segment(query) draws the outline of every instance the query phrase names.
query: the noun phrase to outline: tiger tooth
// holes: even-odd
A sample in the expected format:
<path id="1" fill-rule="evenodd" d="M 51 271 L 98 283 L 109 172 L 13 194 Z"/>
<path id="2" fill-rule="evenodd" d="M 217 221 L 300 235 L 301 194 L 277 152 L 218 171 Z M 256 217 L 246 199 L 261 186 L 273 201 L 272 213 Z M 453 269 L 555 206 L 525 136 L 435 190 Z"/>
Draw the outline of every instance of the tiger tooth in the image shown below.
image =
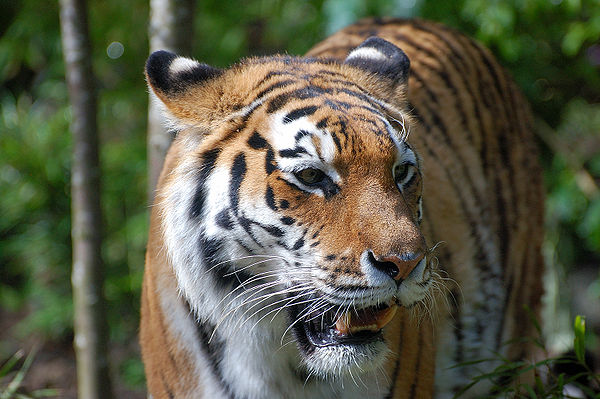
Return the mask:
<path id="1" fill-rule="evenodd" d="M 390 306 L 377 312 L 370 324 L 361 324 L 366 321 L 364 317 L 351 311 L 345 312 L 337 319 L 335 326 L 338 335 L 345 336 L 355 334 L 362 331 L 376 331 L 380 330 L 392 320 L 397 310 L 397 305 L 391 304 Z"/>
<path id="2" fill-rule="evenodd" d="M 340 335 L 348 335 L 351 331 L 350 324 L 351 316 L 350 312 L 345 312 L 337 319 L 336 324 L 336 329 Z"/>
<path id="3" fill-rule="evenodd" d="M 393 318 L 397 310 L 397 305 L 394 304 L 379 313 L 380 314 L 376 321 L 377 325 L 376 324 L 377 329 L 381 329 L 382 328 L 390 322 Z"/>

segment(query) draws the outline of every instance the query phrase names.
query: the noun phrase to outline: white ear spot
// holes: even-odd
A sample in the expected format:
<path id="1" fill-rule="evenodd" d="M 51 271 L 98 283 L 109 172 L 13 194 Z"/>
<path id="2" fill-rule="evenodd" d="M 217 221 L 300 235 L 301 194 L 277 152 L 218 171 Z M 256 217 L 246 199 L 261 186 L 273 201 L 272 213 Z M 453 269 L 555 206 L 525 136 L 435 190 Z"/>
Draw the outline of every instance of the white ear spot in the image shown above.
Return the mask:
<path id="1" fill-rule="evenodd" d="M 175 75 L 179 73 L 193 70 L 199 66 L 199 62 L 183 57 L 177 57 L 170 63 L 169 70 L 170 74 Z"/>
<path id="2" fill-rule="evenodd" d="M 361 47 L 352 51 L 347 58 L 347 60 L 351 60 L 356 58 L 360 58 L 373 60 L 384 61 L 387 59 L 386 55 L 376 49 L 372 47 Z"/>

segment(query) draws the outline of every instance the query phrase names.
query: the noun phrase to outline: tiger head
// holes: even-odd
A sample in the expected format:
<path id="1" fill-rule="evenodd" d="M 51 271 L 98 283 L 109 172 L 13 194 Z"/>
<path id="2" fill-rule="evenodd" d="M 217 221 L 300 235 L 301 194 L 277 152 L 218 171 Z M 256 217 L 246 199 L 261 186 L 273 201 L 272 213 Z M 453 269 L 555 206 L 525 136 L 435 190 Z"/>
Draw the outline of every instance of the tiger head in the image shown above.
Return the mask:
<path id="1" fill-rule="evenodd" d="M 160 180 L 155 204 L 160 215 L 164 248 L 175 272 L 178 288 L 199 321 L 214 326 L 214 333 L 222 339 L 243 334 L 251 345 L 257 340 L 295 341 L 296 357 L 314 375 L 329 376 L 380 366 L 389 350 L 381 330 L 391 321 L 398 306 L 410 307 L 426 299 L 435 275 L 428 263 L 426 242 L 420 230 L 422 180 L 418 156 L 406 141 L 409 124 L 405 101 L 410 61 L 400 49 L 382 39 L 372 37 L 350 53 L 343 63 L 326 60 L 283 56 L 248 59 L 224 71 L 162 50 L 151 55 L 146 66 L 147 81 L 177 133 Z M 268 336 L 252 335 L 259 329 Z"/>

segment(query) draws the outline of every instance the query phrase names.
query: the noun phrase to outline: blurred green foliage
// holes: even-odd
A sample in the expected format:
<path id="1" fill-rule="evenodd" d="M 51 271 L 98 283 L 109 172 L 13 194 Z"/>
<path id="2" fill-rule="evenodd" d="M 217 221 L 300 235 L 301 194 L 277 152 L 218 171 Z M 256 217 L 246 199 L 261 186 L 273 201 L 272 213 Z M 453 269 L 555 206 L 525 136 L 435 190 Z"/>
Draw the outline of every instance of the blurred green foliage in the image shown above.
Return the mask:
<path id="1" fill-rule="evenodd" d="M 326 35 L 365 15 L 417 16 L 443 22 L 479 39 L 492 49 L 528 96 L 539 123 L 548 194 L 548 236 L 559 262 L 569 268 L 600 263 L 600 103 L 600 5 L 597 0 L 395 0 L 307 0 L 303 1 L 265 0 L 230 1 L 210 0 L 197 2 L 193 57 L 224 68 L 244 56 L 284 52 L 300 55 Z M 57 2 L 0 0 L 0 161 L 0 307 L 28 315 L 13 332 L 22 339 L 33 334 L 49 339 L 68 339 L 72 334 L 70 278 L 70 196 L 69 179 L 71 138 L 68 130 L 70 117 L 61 52 Z M 90 26 L 99 99 L 104 225 L 103 255 L 107 269 L 106 290 L 112 341 L 124 343 L 136 340 L 139 312 L 139 301 L 147 225 L 145 139 L 147 93 L 141 71 L 148 52 L 147 28 L 148 2 L 139 0 L 90 2 Z M 119 366 L 130 382 L 140 382 L 140 364 L 126 360 Z M 0 357 L 14 349 L 0 347 Z"/>

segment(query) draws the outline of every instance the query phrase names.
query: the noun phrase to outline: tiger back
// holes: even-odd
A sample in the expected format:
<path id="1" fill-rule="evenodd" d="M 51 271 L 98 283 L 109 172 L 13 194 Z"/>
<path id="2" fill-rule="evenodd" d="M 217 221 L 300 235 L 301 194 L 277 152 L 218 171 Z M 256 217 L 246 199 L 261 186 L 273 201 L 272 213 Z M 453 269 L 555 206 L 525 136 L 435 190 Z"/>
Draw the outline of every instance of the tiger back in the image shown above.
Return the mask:
<path id="1" fill-rule="evenodd" d="M 497 366 L 493 361 L 472 366 L 473 361 L 490 358 L 495 351 L 513 360 L 533 357 L 533 347 L 524 343 L 506 345 L 516 338 L 536 335 L 529 317 L 536 315 L 540 307 L 542 260 L 543 192 L 528 108 L 512 81 L 484 47 L 441 25 L 418 20 L 370 19 L 351 25 L 317 45 L 303 58 L 280 56 L 247 59 L 225 71 L 165 52 L 153 53 L 146 64 L 146 78 L 177 134 L 166 158 L 152 212 L 142 297 L 141 344 L 149 391 L 153 398 L 406 398 L 451 397 L 483 369 Z M 485 395 L 490 388 L 482 382 L 466 393 L 473 396 Z"/>

